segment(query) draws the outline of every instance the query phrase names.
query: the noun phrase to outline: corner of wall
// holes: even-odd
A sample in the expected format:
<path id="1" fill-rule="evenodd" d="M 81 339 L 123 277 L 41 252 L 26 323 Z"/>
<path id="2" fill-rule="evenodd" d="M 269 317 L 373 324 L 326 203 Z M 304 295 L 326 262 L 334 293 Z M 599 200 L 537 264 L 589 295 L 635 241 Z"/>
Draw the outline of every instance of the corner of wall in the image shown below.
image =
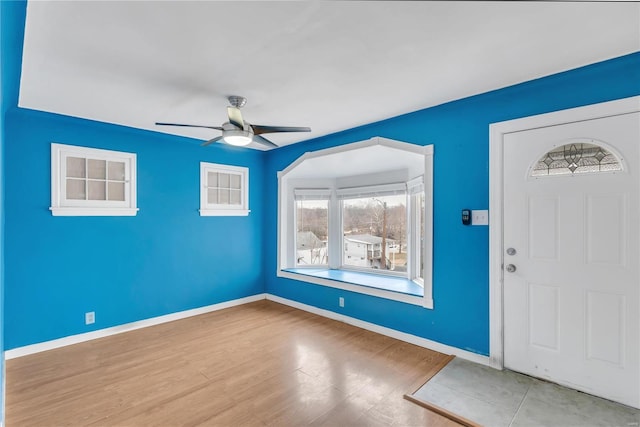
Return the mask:
<path id="1" fill-rule="evenodd" d="M 26 13 L 26 1 L 12 2 L 0 1 L 0 50 L 1 54 L 0 61 L 0 427 L 4 425 L 5 405 L 5 376 L 4 333 L 4 253 L 4 229 L 4 154 L 5 132 L 5 115 L 7 111 L 17 105 L 22 46 Z"/>

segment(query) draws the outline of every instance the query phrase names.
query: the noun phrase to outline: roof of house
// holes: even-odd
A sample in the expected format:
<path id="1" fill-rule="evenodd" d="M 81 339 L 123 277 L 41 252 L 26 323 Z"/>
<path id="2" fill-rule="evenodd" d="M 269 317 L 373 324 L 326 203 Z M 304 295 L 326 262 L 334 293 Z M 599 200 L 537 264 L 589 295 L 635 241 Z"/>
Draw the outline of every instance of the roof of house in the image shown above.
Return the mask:
<path id="1" fill-rule="evenodd" d="M 345 240 L 359 243 L 372 244 L 382 244 L 382 237 L 375 236 L 368 234 L 359 234 L 357 235 L 344 235 Z M 387 245 L 396 241 L 393 239 L 387 238 L 386 241 Z"/>
<path id="2" fill-rule="evenodd" d="M 309 231 L 297 231 L 296 244 L 298 250 L 306 249 L 319 248 L 324 246 L 324 244 L 313 232 Z"/>

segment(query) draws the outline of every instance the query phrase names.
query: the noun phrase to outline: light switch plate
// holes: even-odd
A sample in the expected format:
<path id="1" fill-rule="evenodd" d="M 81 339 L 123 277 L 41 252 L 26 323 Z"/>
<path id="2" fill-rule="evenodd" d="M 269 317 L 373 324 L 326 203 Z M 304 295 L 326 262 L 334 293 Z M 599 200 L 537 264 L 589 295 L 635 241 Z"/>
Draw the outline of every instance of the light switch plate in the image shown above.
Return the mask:
<path id="1" fill-rule="evenodd" d="M 472 210 L 472 225 L 488 225 L 489 221 L 488 210 Z"/>

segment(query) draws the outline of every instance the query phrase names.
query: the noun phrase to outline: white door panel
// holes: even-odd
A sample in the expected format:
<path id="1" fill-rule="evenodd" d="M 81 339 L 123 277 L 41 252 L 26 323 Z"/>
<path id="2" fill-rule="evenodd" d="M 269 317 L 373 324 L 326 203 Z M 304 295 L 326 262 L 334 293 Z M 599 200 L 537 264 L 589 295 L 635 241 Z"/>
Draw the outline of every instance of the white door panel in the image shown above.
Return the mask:
<path id="1" fill-rule="evenodd" d="M 504 134 L 504 212 L 503 248 L 515 248 L 515 255 L 504 254 L 504 265 L 515 265 L 516 271 L 504 273 L 504 363 L 508 368 L 557 382 L 636 407 L 640 407 L 640 298 L 639 249 L 640 233 L 639 176 L 640 112 Z M 580 141 L 601 146 L 619 156 L 623 167 L 621 171 L 531 177 L 531 168 L 552 148 Z"/>

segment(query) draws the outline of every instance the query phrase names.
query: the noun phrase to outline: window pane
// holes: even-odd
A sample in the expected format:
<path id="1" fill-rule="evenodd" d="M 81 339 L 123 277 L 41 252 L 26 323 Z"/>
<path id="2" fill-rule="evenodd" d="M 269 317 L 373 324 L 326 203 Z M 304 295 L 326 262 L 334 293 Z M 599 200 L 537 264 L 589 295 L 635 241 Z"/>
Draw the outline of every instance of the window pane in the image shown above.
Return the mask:
<path id="1" fill-rule="evenodd" d="M 225 173 L 219 173 L 219 179 L 218 186 L 221 188 L 229 188 L 229 182 L 230 178 L 229 174 Z"/>
<path id="2" fill-rule="evenodd" d="M 343 232 L 344 236 L 343 249 L 343 265 L 379 270 L 391 270 L 397 272 L 407 272 L 407 252 L 406 239 L 407 233 L 406 194 L 351 199 L 343 200 Z"/>
<path id="3" fill-rule="evenodd" d="M 118 182 L 108 182 L 108 200 L 117 201 L 125 201 L 125 184 Z"/>
<path id="4" fill-rule="evenodd" d="M 223 188 L 219 189 L 219 199 L 218 203 L 221 204 L 229 204 L 229 190 L 227 189 L 221 189 Z"/>
<path id="5" fill-rule="evenodd" d="M 88 181 L 88 200 L 106 200 L 106 181 Z"/>
<path id="6" fill-rule="evenodd" d="M 208 172 L 207 186 L 210 187 L 218 187 L 218 173 L 216 172 Z"/>
<path id="7" fill-rule="evenodd" d="M 209 188 L 207 191 L 207 203 L 210 204 L 218 204 L 218 190 Z"/>
<path id="8" fill-rule="evenodd" d="M 230 191 L 230 199 L 229 204 L 234 205 L 240 205 L 241 203 L 241 191 L 232 189 Z"/>
<path id="9" fill-rule="evenodd" d="M 125 180 L 125 162 L 118 162 L 108 161 L 108 180 L 123 181 Z"/>
<path id="10" fill-rule="evenodd" d="M 67 162 L 66 167 L 66 177 L 71 177 L 86 178 L 86 163 L 85 158 L 71 157 L 67 157 L 66 162 Z"/>
<path id="11" fill-rule="evenodd" d="M 230 188 L 235 189 L 240 189 L 241 187 L 241 179 L 240 175 L 232 174 L 234 175 L 230 175 Z"/>
<path id="12" fill-rule="evenodd" d="M 324 264 L 328 264 L 327 252 L 328 230 L 328 200 L 298 200 L 296 203 L 296 220 L 297 224 L 296 243 L 297 254 L 296 259 L 296 265 L 303 265 Z"/>
<path id="13" fill-rule="evenodd" d="M 106 162 L 107 161 L 103 160 L 87 159 L 88 173 L 88 177 L 96 179 L 106 179 Z"/>
<path id="14" fill-rule="evenodd" d="M 85 184 L 86 180 L 66 179 L 66 198 L 69 200 L 86 200 Z"/>

